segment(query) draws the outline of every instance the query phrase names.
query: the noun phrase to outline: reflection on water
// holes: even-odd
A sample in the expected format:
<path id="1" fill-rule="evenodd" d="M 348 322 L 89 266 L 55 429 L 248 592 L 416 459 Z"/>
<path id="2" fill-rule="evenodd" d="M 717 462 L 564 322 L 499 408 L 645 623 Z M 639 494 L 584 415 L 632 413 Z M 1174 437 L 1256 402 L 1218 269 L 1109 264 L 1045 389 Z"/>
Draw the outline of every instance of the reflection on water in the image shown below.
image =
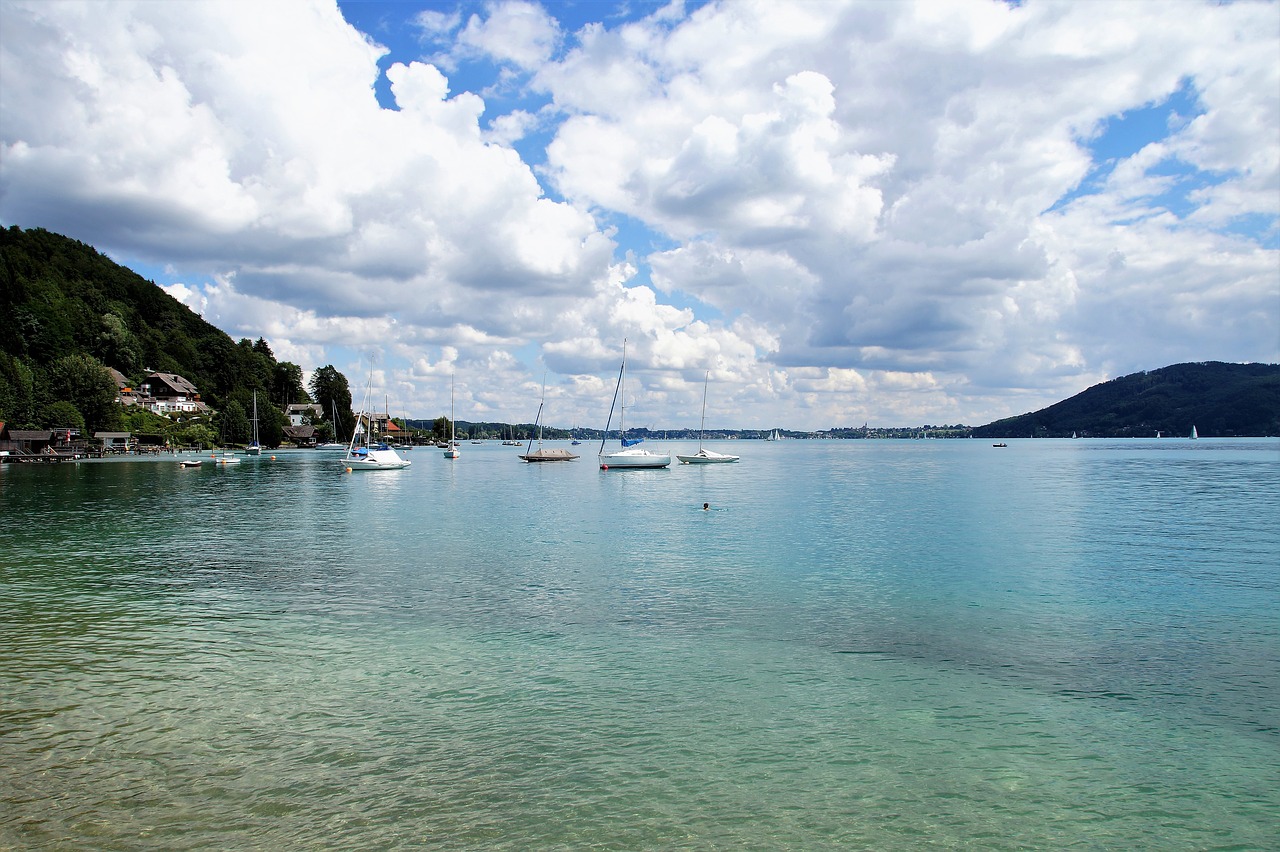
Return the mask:
<path id="1" fill-rule="evenodd" d="M 457 462 L 422 452 L 407 470 L 345 474 L 332 456 L 287 452 L 232 467 L 181 469 L 171 460 L 0 469 L 0 845 L 26 848 L 607 847 L 879 848 L 952 847 L 1275 848 L 1279 804 L 1280 530 L 1263 507 L 1280 503 L 1280 444 L 1202 440 L 1198 442 L 1021 441 L 997 452 L 978 441 L 737 442 L 741 464 L 602 474 L 593 464 L 521 465 L 510 447 L 468 445 Z"/>

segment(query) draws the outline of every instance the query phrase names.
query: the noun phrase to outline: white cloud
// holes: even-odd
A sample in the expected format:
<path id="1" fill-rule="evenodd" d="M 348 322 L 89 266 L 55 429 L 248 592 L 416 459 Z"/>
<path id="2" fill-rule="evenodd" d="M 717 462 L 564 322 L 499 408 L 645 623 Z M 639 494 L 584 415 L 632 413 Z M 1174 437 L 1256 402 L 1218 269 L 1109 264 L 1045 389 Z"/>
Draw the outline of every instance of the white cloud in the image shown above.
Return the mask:
<path id="1" fill-rule="evenodd" d="M 526 70 L 534 69 L 551 57 L 559 39 L 559 28 L 556 21 L 540 5 L 522 0 L 506 0 L 486 5 L 487 17 L 472 15 L 458 36 L 458 45 L 461 50 L 474 52 L 488 57 L 499 63 L 509 63 Z"/>
<path id="2" fill-rule="evenodd" d="M 862 423 L 981 422 L 1045 405 L 1111 376 L 1185 360 L 1280 360 L 1280 257 L 1228 227 L 1274 221 L 1280 210 L 1280 82 L 1275 5 L 1262 3 L 1159 5 L 1130 3 L 908 3 L 736 0 L 687 10 L 676 2 L 645 18 L 590 23 L 572 35 L 540 4 L 488 3 L 478 15 L 405 11 L 406 29 L 439 47 L 438 63 L 360 35 L 329 2 L 63 3 L 5 2 L 0 15 L 0 221 L 61 231 L 122 255 L 175 265 L 170 291 L 235 336 L 263 337 L 308 368 L 334 360 L 359 384 L 361 353 L 385 351 L 382 379 L 407 404 L 438 414 L 448 372 L 458 374 L 467 409 L 516 418 L 543 368 L 551 368 L 560 417 L 594 423 L 625 337 L 652 416 L 696 422 L 703 371 L 714 370 L 723 425 L 821 427 Z M 1099 173 L 1089 147 L 1111 117 L 1164 100 L 1186 86 L 1200 109 Z M 542 163 L 535 139 L 554 133 Z M 536 99 L 511 97 L 526 80 Z M 658 245 L 634 239 L 638 224 Z"/>

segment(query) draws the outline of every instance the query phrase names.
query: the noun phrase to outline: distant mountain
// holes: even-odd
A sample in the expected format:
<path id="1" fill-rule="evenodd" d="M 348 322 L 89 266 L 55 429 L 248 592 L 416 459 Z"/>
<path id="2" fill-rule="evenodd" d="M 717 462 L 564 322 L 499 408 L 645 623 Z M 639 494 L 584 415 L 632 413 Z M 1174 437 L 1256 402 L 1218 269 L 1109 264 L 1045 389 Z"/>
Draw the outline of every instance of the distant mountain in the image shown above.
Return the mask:
<path id="1" fill-rule="evenodd" d="M 981 438 L 1034 437 L 1121 437 L 1188 436 L 1194 425 L 1200 437 L 1231 437 L 1280 435 L 1280 364 L 1205 362 L 1179 364 L 1126 376 L 1091 387 L 1077 395 L 1036 412 L 1000 420 L 973 429 L 973 436 Z"/>

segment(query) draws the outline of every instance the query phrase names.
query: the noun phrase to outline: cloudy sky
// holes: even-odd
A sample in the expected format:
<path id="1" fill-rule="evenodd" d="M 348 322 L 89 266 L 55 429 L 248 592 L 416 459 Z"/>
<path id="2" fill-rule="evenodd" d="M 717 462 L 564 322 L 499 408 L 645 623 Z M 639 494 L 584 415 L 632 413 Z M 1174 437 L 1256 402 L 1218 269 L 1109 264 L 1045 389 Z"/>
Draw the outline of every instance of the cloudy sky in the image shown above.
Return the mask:
<path id="1" fill-rule="evenodd" d="M 376 361 L 373 395 L 414 418 L 447 414 L 450 376 L 456 376 L 459 419 L 532 420 L 545 374 L 551 423 L 603 427 L 625 338 L 628 342 L 628 420 L 657 429 L 697 426 L 705 372 L 711 371 L 707 426 L 750 428 L 979 423 L 1040 408 L 1109 378 L 1189 360 L 1280 362 L 1280 4 L 1249 2 L 753 2 L 247 2 L 0 1 L 0 224 L 50 228 L 91 244 L 154 281 L 234 337 L 267 338 L 278 357 L 310 369 L 333 362 L 362 391 L 371 353 Z"/>

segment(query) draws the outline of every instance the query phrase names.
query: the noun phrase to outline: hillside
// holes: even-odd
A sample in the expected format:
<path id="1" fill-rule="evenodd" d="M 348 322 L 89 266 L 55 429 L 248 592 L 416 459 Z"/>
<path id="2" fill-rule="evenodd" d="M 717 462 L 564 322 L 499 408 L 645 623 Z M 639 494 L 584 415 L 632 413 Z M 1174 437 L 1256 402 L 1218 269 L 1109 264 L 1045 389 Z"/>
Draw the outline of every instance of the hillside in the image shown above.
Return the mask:
<path id="1" fill-rule="evenodd" d="M 52 428 L 75 424 L 87 430 L 142 429 L 145 424 L 123 422 L 132 412 L 123 412 L 115 402 L 116 385 L 101 367 L 115 368 L 136 386 L 151 372 L 176 373 L 194 383 L 204 403 L 227 418 L 207 424 L 224 440 L 241 441 L 255 390 L 262 405 L 263 444 L 277 444 L 284 419 L 278 412 L 286 402 L 309 402 L 297 365 L 277 361 L 265 340 L 236 342 L 157 286 L 83 243 L 42 229 L 24 230 L 15 226 L 0 230 L 0 420 L 20 428 Z"/>
<path id="2" fill-rule="evenodd" d="M 1122 377 L 1092 387 L 1068 399 L 1033 413 L 1004 419 L 973 429 L 975 438 L 1034 437 L 1122 437 L 1187 436 L 1194 425 L 1201 437 L 1259 436 L 1280 434 L 1280 365 L 1206 362 L 1179 364 Z"/>

